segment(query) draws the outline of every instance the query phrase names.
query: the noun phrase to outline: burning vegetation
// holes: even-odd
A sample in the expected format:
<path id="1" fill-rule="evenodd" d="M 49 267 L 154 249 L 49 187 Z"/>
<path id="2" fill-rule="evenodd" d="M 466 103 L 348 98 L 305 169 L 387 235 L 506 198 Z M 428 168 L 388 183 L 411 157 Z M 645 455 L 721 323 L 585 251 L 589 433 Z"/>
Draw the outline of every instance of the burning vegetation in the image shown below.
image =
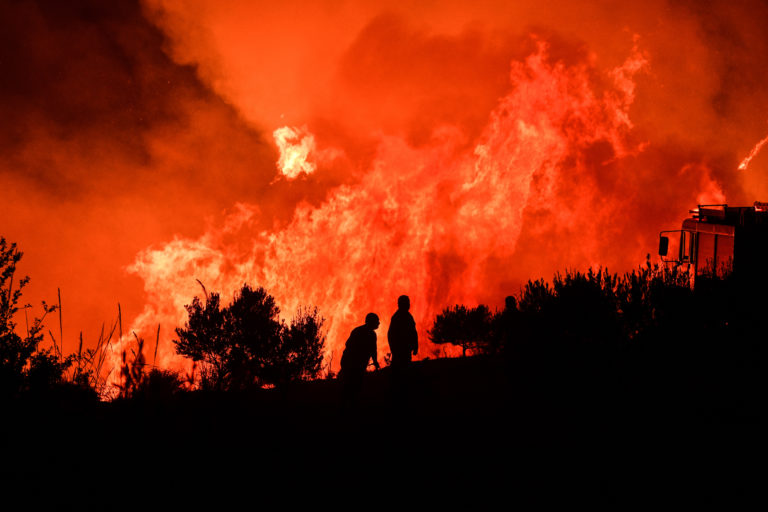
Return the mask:
<path id="1" fill-rule="evenodd" d="M 82 329 L 85 350 L 102 350 L 98 328 L 120 300 L 126 329 L 116 337 L 106 366 L 121 367 L 123 351 L 137 350 L 132 332 L 155 339 L 157 366 L 184 373 L 192 369 L 172 344 L 174 329 L 184 324 L 198 280 L 221 292 L 224 304 L 245 284 L 266 289 L 283 312 L 316 307 L 325 319 L 325 360 L 336 369 L 346 334 L 370 310 L 386 321 L 398 295 L 408 294 L 422 341 L 436 316 L 454 304 L 501 306 L 504 296 L 520 294 L 527 281 L 567 268 L 607 267 L 624 273 L 636 268 L 655 247 L 657 232 L 692 204 L 752 201 L 744 193 L 768 191 L 759 171 L 766 120 L 754 117 L 768 106 L 760 57 L 765 54 L 766 8 L 760 2 L 694 4 L 655 1 L 641 7 L 594 2 L 577 9 L 555 1 L 542 10 L 537 2 L 453 4 L 437 7 L 378 3 L 328 8 L 287 3 L 261 8 L 156 0 L 112 6 L 84 0 L 63 8 L 47 2 L 2 5 L 3 34 L 22 45 L 6 45 L 2 57 L 10 77 L 3 90 L 1 142 L 7 156 L 0 169 L 2 201 L 15 214 L 4 219 L 3 233 L 27 248 L 29 272 L 37 278 L 25 291 L 33 300 L 50 297 L 55 283 L 70 304 L 63 349 L 75 352 Z M 433 356 L 440 347 L 422 349 L 421 356 Z"/>

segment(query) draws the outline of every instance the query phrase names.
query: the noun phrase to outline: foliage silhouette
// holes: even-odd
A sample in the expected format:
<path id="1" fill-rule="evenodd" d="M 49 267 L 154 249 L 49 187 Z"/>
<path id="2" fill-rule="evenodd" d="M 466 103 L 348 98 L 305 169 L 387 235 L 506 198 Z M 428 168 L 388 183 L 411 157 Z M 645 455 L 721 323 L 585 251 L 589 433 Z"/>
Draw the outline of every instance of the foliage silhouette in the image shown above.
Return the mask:
<path id="1" fill-rule="evenodd" d="M 278 345 L 270 364 L 266 366 L 265 371 L 266 381 L 278 384 L 283 384 L 295 380 L 302 380 L 313 379 L 321 372 L 325 337 L 322 331 L 323 320 L 316 308 L 303 307 L 299 309 L 289 325 L 282 326 Z"/>
<path id="2" fill-rule="evenodd" d="M 18 310 L 23 288 L 29 283 L 29 277 L 25 276 L 14 283 L 16 268 L 23 255 L 17 248 L 15 243 L 8 244 L 4 237 L 0 237 L 0 393 L 6 397 L 15 396 L 32 388 L 36 391 L 48 389 L 63 382 L 66 370 L 73 364 L 74 356 L 58 357 L 49 350 L 37 350 L 43 338 L 44 319 L 46 315 L 57 310 L 56 306 L 49 306 L 43 301 L 43 316 L 34 318 L 27 328 L 26 337 L 17 335 L 14 317 Z"/>
<path id="3" fill-rule="evenodd" d="M 518 327 L 505 349 L 511 380 L 527 396 L 545 396 L 577 408 L 582 413 L 610 403 L 633 404 L 633 412 L 664 409 L 670 414 L 690 414 L 692 410 L 711 410 L 716 400 L 721 408 L 732 408 L 739 402 L 742 411 L 754 410 L 757 369 L 754 356 L 760 323 L 750 313 L 750 293 L 729 275 L 711 278 L 697 276 L 694 288 L 689 272 L 681 267 L 660 267 L 647 261 L 644 267 L 623 275 L 612 274 L 601 269 L 555 275 L 551 285 L 541 280 L 529 281 L 520 293 Z"/>
<path id="4" fill-rule="evenodd" d="M 466 356 L 467 349 L 476 348 L 488 343 L 491 339 L 492 323 L 492 314 L 486 305 L 481 304 L 473 308 L 468 308 L 462 304 L 446 308 L 436 317 L 432 329 L 428 331 L 428 335 L 433 344 L 443 344 L 448 343 L 462 347 L 462 355 Z"/>
<path id="5" fill-rule="evenodd" d="M 231 390 L 248 388 L 253 386 L 282 385 L 292 381 L 313 378 L 320 372 L 325 338 L 322 332 L 323 320 L 316 309 L 300 309 L 289 325 L 278 319 L 279 311 L 273 298 L 261 287 L 254 289 L 246 284 L 237 292 L 230 306 L 222 307 L 219 294 L 205 292 L 205 303 L 197 297 L 187 306 L 188 320 L 183 328 L 176 328 L 177 337 L 174 341 L 178 353 L 200 363 L 200 385 L 202 389 Z"/>
<path id="6" fill-rule="evenodd" d="M 548 338 L 554 335 L 584 342 L 601 343 L 617 342 L 622 339 L 628 340 L 637 337 L 641 332 L 650 328 L 679 304 L 690 301 L 693 297 L 689 274 L 681 269 L 653 267 L 648 260 L 644 267 L 621 276 L 602 269 L 595 270 L 591 268 L 585 273 L 568 271 L 563 275 L 559 273 L 555 275 L 551 286 L 543 280 L 530 280 L 522 290 L 519 302 L 519 312 L 526 318 L 538 337 Z"/>
<path id="7" fill-rule="evenodd" d="M 697 276 L 695 288 L 688 268 L 652 265 L 649 258 L 645 265 L 621 276 L 601 268 L 557 273 L 551 281 L 531 280 L 522 288 L 517 305 L 510 299 L 504 311 L 490 314 L 485 306 L 474 308 L 458 305 L 446 309 L 436 317 L 429 335 L 434 343 L 452 343 L 477 353 L 503 353 L 511 390 L 538 414 L 545 403 L 560 409 L 566 406 L 579 415 L 602 415 L 621 402 L 633 414 L 648 411 L 690 416 L 694 410 L 740 410 L 739 414 L 753 414 L 757 405 L 758 345 L 767 323 L 748 285 L 727 274 Z"/>
<path id="8" fill-rule="evenodd" d="M 173 339 L 177 353 L 190 358 L 194 361 L 200 363 L 201 388 L 206 389 L 225 389 L 229 377 L 230 353 L 228 335 L 225 329 L 225 320 L 224 313 L 220 307 L 220 298 L 219 293 L 205 294 L 206 301 L 202 303 L 198 297 L 194 297 L 192 303 L 185 306 L 188 314 L 188 321 L 183 328 L 176 328 L 177 339 Z"/>
<path id="9" fill-rule="evenodd" d="M 29 361 L 29 366 L 26 372 L 27 388 L 31 391 L 38 393 L 44 393 L 64 383 L 67 371 L 73 364 L 74 358 L 73 354 L 63 359 L 55 355 L 51 349 L 41 349 L 33 353 Z M 78 381 L 74 384 L 87 388 L 87 386 L 82 386 L 82 382 Z"/>
<path id="10" fill-rule="evenodd" d="M 176 371 L 154 368 L 144 375 L 139 384 L 133 391 L 132 398 L 140 398 L 146 400 L 169 400 L 176 395 L 185 391 L 184 380 Z"/>
<path id="11" fill-rule="evenodd" d="M 123 382 L 119 384 L 120 392 L 120 398 L 129 398 L 134 396 L 136 392 L 143 384 L 146 378 L 145 370 L 146 364 L 146 360 L 143 353 L 144 345 L 144 339 L 139 337 L 133 333 L 137 343 L 137 349 L 130 348 L 130 357 L 127 350 L 123 350 L 121 356 L 122 361 L 120 374 Z"/>

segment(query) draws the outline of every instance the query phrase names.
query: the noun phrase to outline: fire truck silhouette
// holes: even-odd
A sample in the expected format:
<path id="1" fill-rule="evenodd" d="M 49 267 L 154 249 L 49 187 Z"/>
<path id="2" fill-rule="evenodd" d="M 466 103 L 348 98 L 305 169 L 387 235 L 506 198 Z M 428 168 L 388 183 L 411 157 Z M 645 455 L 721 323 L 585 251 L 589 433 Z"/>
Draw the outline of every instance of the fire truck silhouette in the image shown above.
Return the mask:
<path id="1" fill-rule="evenodd" d="M 701 205 L 689 211 L 692 216 L 684 220 L 680 230 L 662 231 L 660 235 L 659 253 L 665 263 L 690 266 L 693 276 L 724 277 L 730 276 L 743 283 L 751 281 L 755 284 L 764 284 L 768 279 L 768 203 L 756 202 L 751 206 L 730 207 L 726 204 L 710 205 Z"/>

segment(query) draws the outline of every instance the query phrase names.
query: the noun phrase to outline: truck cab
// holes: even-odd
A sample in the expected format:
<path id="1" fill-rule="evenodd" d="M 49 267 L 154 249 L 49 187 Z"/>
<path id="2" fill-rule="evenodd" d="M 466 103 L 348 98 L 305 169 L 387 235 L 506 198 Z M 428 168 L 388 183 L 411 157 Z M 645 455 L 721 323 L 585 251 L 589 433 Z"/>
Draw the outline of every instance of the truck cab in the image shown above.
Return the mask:
<path id="1" fill-rule="evenodd" d="M 726 204 L 710 205 L 699 205 L 694 209 L 688 211 L 692 216 L 684 220 L 680 230 L 664 231 L 660 233 L 659 253 L 665 263 L 677 265 L 688 265 L 694 278 L 701 276 L 725 278 L 732 275 L 736 278 L 749 278 L 764 283 L 768 275 L 768 266 L 765 261 L 768 254 L 768 203 L 756 202 L 751 206 L 730 207 Z"/>

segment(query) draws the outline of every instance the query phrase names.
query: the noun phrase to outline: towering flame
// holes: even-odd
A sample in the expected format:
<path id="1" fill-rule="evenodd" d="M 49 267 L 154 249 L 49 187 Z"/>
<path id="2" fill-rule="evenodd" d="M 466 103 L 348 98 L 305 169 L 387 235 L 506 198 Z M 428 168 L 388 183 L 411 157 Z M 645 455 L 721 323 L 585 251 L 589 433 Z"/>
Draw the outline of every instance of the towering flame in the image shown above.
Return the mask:
<path id="1" fill-rule="evenodd" d="M 605 90 L 596 90 L 594 70 L 585 65 L 571 66 L 550 60 L 546 44 L 539 41 L 537 51 L 522 61 L 512 61 L 508 93 L 498 101 L 478 139 L 470 142 L 457 126 L 437 126 L 426 143 L 416 147 L 401 137 L 379 135 L 374 158 L 358 183 L 337 186 L 320 205 L 300 204 L 290 224 L 274 232 L 255 232 L 253 221 L 259 214 L 256 206 L 240 204 L 221 228 L 213 228 L 198 239 L 179 239 L 141 253 L 130 269 L 145 281 L 149 301 L 133 329 L 144 332 L 159 321 L 177 326 L 185 322 L 183 305 L 198 293 L 196 279 L 228 296 L 245 282 L 266 286 L 288 316 L 303 304 L 315 304 L 328 321 L 328 360 L 338 361 L 347 333 L 372 310 L 383 318 L 381 332 L 385 333 L 399 294 L 409 294 L 424 345 L 431 320 L 445 306 L 459 302 L 474 304 L 482 301 L 498 304 L 517 289 L 510 285 L 550 266 L 552 262 L 582 264 L 601 261 L 600 245 L 595 241 L 596 233 L 610 227 L 612 213 L 621 209 L 623 199 L 600 197 L 592 181 L 605 162 L 589 162 L 587 154 L 598 145 L 606 158 L 617 162 L 641 150 L 641 145 L 631 140 L 629 110 L 633 97 L 634 75 L 649 66 L 646 58 L 637 48 L 621 66 L 598 78 L 607 82 Z M 543 245 L 539 264 L 520 267 L 511 266 L 526 221 L 535 238 L 537 230 L 555 230 L 579 245 L 551 255 Z M 281 153 L 282 170 L 304 168 L 315 138 L 306 128 L 299 133 L 285 127 L 274 134 Z M 162 353 L 166 364 L 173 364 L 169 343 Z M 644 255 L 641 249 L 627 259 L 639 263 Z M 345 148 L 322 148 L 339 154 Z M 429 356 L 434 348 L 421 352 Z"/>

